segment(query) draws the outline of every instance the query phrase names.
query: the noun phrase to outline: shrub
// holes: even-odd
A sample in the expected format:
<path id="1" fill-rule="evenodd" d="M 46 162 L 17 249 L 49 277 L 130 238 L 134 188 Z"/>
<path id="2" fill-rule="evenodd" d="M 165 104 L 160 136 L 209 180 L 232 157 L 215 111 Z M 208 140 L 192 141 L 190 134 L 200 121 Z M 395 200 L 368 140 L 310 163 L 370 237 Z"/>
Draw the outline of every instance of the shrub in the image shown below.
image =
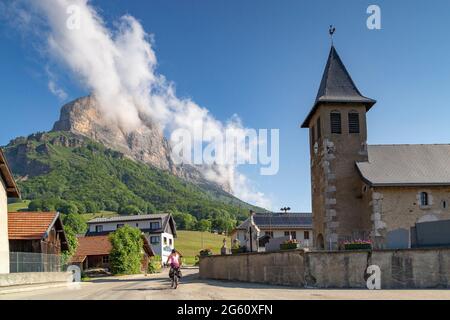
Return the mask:
<path id="1" fill-rule="evenodd" d="M 234 239 L 236 240 L 233 240 L 232 249 L 238 249 L 240 246 L 240 241 L 238 239 Z"/>
<path id="2" fill-rule="evenodd" d="M 140 229 L 125 225 L 114 232 L 110 234 L 109 238 L 111 242 L 112 248 L 110 255 L 110 262 L 111 272 L 114 274 L 135 274 L 140 273 L 141 263 L 143 256 L 142 248 L 143 244 L 142 234 Z"/>
<path id="3" fill-rule="evenodd" d="M 280 249 L 283 250 L 288 250 L 297 249 L 299 244 L 296 239 L 290 239 L 292 240 L 287 240 L 280 244 Z"/>
<path id="4" fill-rule="evenodd" d="M 74 254 L 78 245 L 78 241 L 76 236 L 76 232 L 69 226 L 67 226 L 64 228 L 68 246 L 68 250 L 63 251 L 61 255 L 63 265 L 64 264 L 65 264 L 69 261 L 70 257 Z"/>
<path id="5" fill-rule="evenodd" d="M 237 239 L 236 238 L 233 242 L 231 249 L 231 253 L 234 254 L 243 253 L 247 252 L 247 247 L 245 246 L 241 246 L 240 241 Z"/>
<path id="6" fill-rule="evenodd" d="M 161 258 L 159 255 L 155 255 L 155 256 L 150 257 L 148 264 L 147 272 L 151 274 L 160 272 L 161 268 Z"/>
<path id="7" fill-rule="evenodd" d="M 363 240 L 359 239 L 357 240 L 347 241 L 343 242 L 344 250 L 371 250 L 372 248 L 372 244 L 370 240 Z"/>
<path id="8" fill-rule="evenodd" d="M 199 251 L 199 255 L 202 257 L 203 256 L 209 256 L 213 254 L 211 249 L 209 248 L 205 248 L 207 249 L 203 249 Z"/>

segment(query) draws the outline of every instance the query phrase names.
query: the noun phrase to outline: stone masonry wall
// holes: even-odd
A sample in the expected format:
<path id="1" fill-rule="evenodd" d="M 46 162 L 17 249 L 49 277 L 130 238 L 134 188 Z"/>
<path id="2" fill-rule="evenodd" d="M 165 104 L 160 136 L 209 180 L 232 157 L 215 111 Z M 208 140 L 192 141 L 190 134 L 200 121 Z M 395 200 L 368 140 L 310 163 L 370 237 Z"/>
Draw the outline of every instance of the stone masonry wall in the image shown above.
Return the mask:
<path id="1" fill-rule="evenodd" d="M 316 236 L 323 235 L 326 249 L 336 249 L 341 241 L 357 238 L 368 238 L 370 230 L 369 217 L 363 214 L 369 210 L 363 203 L 361 193 L 361 181 L 355 165 L 355 161 L 367 161 L 366 126 L 365 106 L 355 104 L 351 105 L 327 105 L 321 106 L 311 120 L 310 131 L 311 178 L 312 194 L 313 228 Z M 334 111 L 340 111 L 342 134 L 331 134 L 330 113 Z M 355 112 L 359 113 L 360 133 L 349 133 L 348 126 L 348 112 Z M 320 116 L 321 122 L 321 133 L 318 139 L 317 121 Z M 316 237 L 316 248 L 320 244 Z"/>
<path id="2" fill-rule="evenodd" d="M 372 200 L 371 205 L 372 211 L 373 233 L 376 237 L 376 241 L 379 248 L 398 248 L 410 246 L 410 228 L 414 226 L 417 222 L 444 220 L 450 219 L 450 187 L 379 187 L 375 187 L 372 191 Z M 425 206 L 420 206 L 420 192 L 428 192 L 429 205 Z"/>
<path id="3" fill-rule="evenodd" d="M 381 289 L 427 288 L 450 288 L 450 249 L 406 249 L 404 250 L 347 251 L 331 251 L 304 252 L 300 250 L 283 251 L 272 253 L 253 253 L 234 255 L 201 257 L 200 262 L 200 278 L 263 283 L 294 286 L 308 288 L 366 288 L 367 270 L 368 265 L 379 265 L 381 272 Z"/>

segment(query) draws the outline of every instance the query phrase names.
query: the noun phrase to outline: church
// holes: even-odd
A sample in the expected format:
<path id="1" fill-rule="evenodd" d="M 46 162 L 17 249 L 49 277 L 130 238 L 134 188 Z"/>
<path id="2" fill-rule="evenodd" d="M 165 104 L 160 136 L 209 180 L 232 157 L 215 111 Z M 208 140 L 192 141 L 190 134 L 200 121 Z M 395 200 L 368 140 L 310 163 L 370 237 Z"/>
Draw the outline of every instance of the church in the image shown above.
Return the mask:
<path id="1" fill-rule="evenodd" d="M 424 222 L 450 220 L 450 144 L 386 145 L 367 145 L 367 130 L 366 115 L 376 103 L 376 100 L 363 96 L 356 86 L 333 45 L 332 45 L 314 104 L 300 127 L 309 129 L 313 227 L 314 241 L 317 249 L 338 250 L 345 241 L 370 240 L 375 249 L 392 249 L 413 247 L 416 240 L 415 231 L 416 225 Z"/>

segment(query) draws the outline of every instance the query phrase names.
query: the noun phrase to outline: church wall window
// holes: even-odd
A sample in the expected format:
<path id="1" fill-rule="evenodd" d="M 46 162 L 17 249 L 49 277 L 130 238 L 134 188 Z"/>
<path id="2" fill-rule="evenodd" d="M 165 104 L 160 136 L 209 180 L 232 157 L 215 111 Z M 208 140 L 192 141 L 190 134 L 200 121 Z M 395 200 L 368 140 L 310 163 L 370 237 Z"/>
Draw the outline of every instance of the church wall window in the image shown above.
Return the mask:
<path id="1" fill-rule="evenodd" d="M 426 192 L 421 192 L 420 195 L 420 205 L 423 206 L 428 206 L 429 204 L 429 200 L 428 193 Z"/>

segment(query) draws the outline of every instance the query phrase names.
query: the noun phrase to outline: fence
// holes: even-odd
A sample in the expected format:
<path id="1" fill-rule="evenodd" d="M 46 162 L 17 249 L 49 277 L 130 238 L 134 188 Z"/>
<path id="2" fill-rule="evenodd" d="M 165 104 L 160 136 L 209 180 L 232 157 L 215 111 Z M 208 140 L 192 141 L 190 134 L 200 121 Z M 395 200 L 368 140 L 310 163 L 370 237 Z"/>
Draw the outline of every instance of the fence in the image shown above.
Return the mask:
<path id="1" fill-rule="evenodd" d="M 50 254 L 37 253 L 19 252 L 10 252 L 10 273 L 27 272 L 56 272 L 65 271 L 66 267 L 65 263 L 60 255 Z"/>

